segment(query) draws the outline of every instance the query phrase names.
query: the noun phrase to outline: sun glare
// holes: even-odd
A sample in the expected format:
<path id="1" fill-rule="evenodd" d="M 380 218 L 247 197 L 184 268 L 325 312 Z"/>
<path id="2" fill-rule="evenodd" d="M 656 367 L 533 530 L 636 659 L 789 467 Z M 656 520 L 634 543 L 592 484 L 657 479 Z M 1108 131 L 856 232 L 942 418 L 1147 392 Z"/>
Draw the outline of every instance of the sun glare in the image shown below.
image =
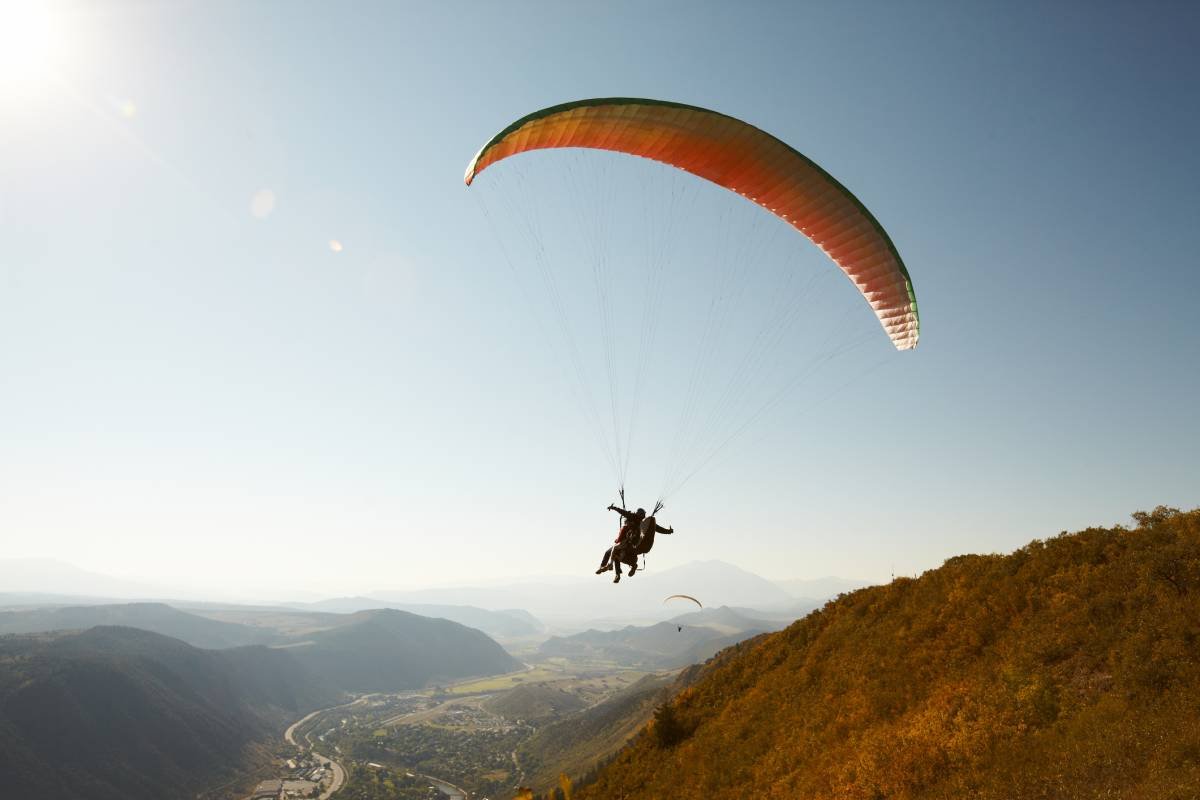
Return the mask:
<path id="1" fill-rule="evenodd" d="M 62 53 L 62 40 L 56 27 L 54 15 L 48 3 L 35 0 L 0 0 L 0 90 L 5 94 L 24 93 L 42 86 L 49 77 Z"/>

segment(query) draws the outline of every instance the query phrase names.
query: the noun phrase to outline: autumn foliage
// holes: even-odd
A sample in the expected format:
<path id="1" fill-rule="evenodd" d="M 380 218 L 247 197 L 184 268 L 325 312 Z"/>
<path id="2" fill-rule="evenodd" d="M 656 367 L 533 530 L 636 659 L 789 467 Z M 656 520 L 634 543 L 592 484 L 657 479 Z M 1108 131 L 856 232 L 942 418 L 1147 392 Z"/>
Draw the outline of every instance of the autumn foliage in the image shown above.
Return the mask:
<path id="1" fill-rule="evenodd" d="M 1017 798 L 1200 798 L 1200 513 L 1161 508 L 1135 516 L 1136 528 L 1093 529 L 1033 542 L 1011 555 L 959 556 L 916 579 L 902 579 L 842 596 L 788 629 L 750 642 L 676 697 L 618 757 L 574 795 L 581 800 L 756 797 L 867 800 L 919 798 L 998 800 Z"/>

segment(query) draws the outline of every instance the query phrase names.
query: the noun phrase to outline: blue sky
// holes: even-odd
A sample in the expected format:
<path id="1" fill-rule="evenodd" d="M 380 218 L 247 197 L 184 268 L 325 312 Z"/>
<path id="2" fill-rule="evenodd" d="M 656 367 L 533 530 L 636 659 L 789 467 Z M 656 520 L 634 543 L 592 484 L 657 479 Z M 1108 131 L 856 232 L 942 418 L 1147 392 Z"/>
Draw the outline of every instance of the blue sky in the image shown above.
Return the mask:
<path id="1" fill-rule="evenodd" d="M 1200 497 L 1200 335 L 1192 321 L 1200 294 L 1200 154 L 1200 14 L 1186 4 L 772 4 L 339 3 L 97 2 L 52 4 L 56 59 L 41 73 L 8 81 L 0 102 L 0 529 L 5 556 L 54 556 L 102 571 L 218 586 L 278 581 L 329 592 L 586 571 L 611 532 L 612 480 L 569 393 L 572 385 L 503 262 L 461 174 L 470 157 L 496 130 L 529 111 L 569 99 L 616 95 L 659 97 L 718 109 L 769 130 L 818 162 L 857 193 L 891 233 L 912 274 L 922 309 L 923 341 L 808 414 L 780 410 L 725 460 L 697 477 L 663 517 L 681 533 L 654 551 L 659 566 L 720 557 L 771 577 L 851 576 L 872 579 L 921 571 L 961 552 L 1002 551 L 1060 530 L 1116 522 L 1157 503 L 1194 507 Z M 275 202 L 263 219 L 250 213 L 254 196 L 268 190 Z"/>

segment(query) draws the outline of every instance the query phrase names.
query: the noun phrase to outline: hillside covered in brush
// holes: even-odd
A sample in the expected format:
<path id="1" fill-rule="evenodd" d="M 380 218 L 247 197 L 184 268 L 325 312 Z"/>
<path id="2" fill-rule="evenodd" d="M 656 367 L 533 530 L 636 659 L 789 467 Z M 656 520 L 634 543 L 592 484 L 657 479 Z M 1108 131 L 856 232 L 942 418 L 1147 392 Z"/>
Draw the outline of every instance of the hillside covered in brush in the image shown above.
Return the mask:
<path id="1" fill-rule="evenodd" d="M 1010 555 L 960 556 L 921 576 L 847 594 L 781 632 L 746 643 L 663 708 L 637 738 L 575 796 L 585 798 L 741 798 L 752 794 L 776 798 L 937 798 L 1200 798 L 1200 549 L 1200 513 L 1161 508 L 1135 515 L 1136 528 L 1095 528 L 1031 543 Z"/>
<path id="2" fill-rule="evenodd" d="M 0 637 L 0 774 L 5 798 L 128 800 L 144 798 L 194 798 L 205 789 L 237 778 L 263 760 L 262 742 L 274 739 L 284 724 L 315 708 L 339 701 L 340 693 L 327 687 L 284 651 L 255 646 L 216 651 L 200 649 L 152 632 L 122 627 L 96 627 L 84 632 Z"/>

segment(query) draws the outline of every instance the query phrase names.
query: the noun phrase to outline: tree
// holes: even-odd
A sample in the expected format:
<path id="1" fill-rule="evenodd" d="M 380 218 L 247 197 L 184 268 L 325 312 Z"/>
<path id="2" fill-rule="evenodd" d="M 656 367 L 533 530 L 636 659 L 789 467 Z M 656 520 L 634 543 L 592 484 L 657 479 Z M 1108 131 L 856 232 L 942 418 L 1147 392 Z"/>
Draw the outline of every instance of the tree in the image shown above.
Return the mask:
<path id="1" fill-rule="evenodd" d="M 650 730 L 652 736 L 658 747 L 665 748 L 671 748 L 686 738 L 686 730 L 672 702 L 668 700 L 656 710 Z"/>

